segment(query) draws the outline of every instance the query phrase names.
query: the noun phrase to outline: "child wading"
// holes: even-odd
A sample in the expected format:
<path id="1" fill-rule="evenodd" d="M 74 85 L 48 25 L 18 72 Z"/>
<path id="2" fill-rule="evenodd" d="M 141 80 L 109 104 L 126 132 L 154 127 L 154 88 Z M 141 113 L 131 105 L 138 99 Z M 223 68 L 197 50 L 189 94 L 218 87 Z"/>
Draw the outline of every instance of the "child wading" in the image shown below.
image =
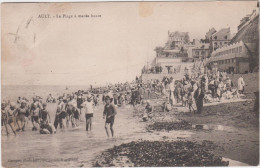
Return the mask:
<path id="1" fill-rule="evenodd" d="M 105 128 L 108 138 L 109 136 L 108 126 L 110 125 L 110 127 L 112 138 L 114 135 L 114 131 L 113 126 L 115 118 L 115 116 L 117 113 L 114 105 L 112 103 L 111 105 L 111 100 L 109 96 L 106 96 L 105 99 L 106 104 L 105 105 L 103 115 L 104 120 L 106 118 L 105 124 Z"/>

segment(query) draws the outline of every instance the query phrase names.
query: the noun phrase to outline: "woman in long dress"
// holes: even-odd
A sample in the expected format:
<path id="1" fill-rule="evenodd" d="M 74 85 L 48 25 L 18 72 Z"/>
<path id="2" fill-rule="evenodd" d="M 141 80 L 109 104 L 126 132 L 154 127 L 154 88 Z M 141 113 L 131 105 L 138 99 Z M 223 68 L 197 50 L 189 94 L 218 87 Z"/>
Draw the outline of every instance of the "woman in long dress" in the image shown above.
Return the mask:
<path id="1" fill-rule="evenodd" d="M 244 92 L 244 88 L 245 84 L 244 80 L 242 76 L 241 75 L 238 79 L 238 90 L 240 94 L 243 94 Z"/>

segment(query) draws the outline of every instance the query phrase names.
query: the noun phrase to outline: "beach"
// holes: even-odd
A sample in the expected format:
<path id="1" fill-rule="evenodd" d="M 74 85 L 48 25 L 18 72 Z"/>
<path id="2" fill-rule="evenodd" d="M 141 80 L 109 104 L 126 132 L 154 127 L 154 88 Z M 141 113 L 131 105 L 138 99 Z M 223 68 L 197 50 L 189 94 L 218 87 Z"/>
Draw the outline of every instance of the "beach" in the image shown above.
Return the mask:
<path id="1" fill-rule="evenodd" d="M 153 105 L 155 110 L 152 119 L 147 122 L 143 122 L 142 115 L 146 104 L 140 104 L 135 107 L 129 104 L 117 108 L 118 113 L 115 120 L 115 138 L 107 138 L 104 127 L 104 119 L 102 118 L 104 107 L 102 101 L 98 106 L 94 107 L 93 130 L 87 133 L 85 130 L 85 120 L 82 115 L 83 120 L 78 128 L 70 128 L 63 130 L 58 129 L 56 134 L 50 135 L 43 135 L 38 132 L 31 131 L 32 125 L 30 120 L 26 126 L 25 132 L 18 132 L 17 136 L 12 135 L 8 136 L 2 133 L 2 164 L 6 167 L 60 167 L 64 166 L 75 167 L 85 167 L 96 166 L 98 161 L 102 160 L 102 152 L 106 151 L 122 144 L 137 142 L 145 140 L 151 142 L 157 141 L 160 143 L 186 141 L 200 144 L 204 141 L 208 141 L 216 146 L 212 151 L 215 155 L 223 157 L 223 160 L 228 160 L 236 165 L 257 165 L 259 160 L 259 132 L 258 119 L 252 111 L 254 104 L 254 99 L 245 99 L 251 98 L 250 94 L 243 99 L 237 100 L 233 102 L 219 102 L 206 104 L 202 114 L 196 114 L 190 113 L 187 107 L 182 107 L 176 103 L 170 112 L 163 112 L 161 107 L 162 103 L 165 98 L 160 96 L 156 98 L 153 96 L 149 99 Z M 57 104 L 55 103 L 48 103 L 47 108 L 50 112 L 52 121 L 53 121 Z M 123 159 L 119 161 L 113 162 L 114 166 L 126 166 L 130 163 Z M 248 82 L 247 90 L 253 90 L 257 88 Z M 184 121 L 186 122 L 175 126 L 168 126 L 172 123 L 178 123 Z M 99 163 L 99 166 L 108 166 L 107 163 L 103 165 Z M 157 152 L 160 154 L 163 150 Z M 138 166 L 133 164 L 131 166 Z"/>

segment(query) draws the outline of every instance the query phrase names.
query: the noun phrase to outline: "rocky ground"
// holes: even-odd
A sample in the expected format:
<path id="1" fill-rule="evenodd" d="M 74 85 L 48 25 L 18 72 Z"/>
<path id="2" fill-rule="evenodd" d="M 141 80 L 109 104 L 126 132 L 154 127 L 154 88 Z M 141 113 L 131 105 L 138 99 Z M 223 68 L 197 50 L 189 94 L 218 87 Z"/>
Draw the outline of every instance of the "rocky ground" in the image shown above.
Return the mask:
<path id="1" fill-rule="evenodd" d="M 134 142 L 134 141 L 129 143 L 120 145 L 108 150 L 102 154 L 94 166 L 97 167 L 104 166 L 106 167 L 111 166 L 122 167 L 120 166 L 149 167 L 158 167 L 189 166 L 226 166 L 230 163 L 227 161 L 222 161 L 222 157 L 215 155 L 213 151 L 216 146 L 212 142 L 208 141 L 203 141 L 201 144 L 189 141 L 140 141 Z"/>

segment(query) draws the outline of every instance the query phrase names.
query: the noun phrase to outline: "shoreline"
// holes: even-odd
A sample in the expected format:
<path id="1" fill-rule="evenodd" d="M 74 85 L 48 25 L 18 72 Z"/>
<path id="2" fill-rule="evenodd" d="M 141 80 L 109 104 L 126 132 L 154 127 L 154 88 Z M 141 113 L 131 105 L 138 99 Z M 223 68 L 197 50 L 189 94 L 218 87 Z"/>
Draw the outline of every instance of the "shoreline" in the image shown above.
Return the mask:
<path id="1" fill-rule="evenodd" d="M 179 111 L 180 107 L 176 106 L 169 112 L 164 112 L 160 111 L 160 99 L 150 99 L 156 110 L 152 119 L 144 124 L 145 128 L 144 132 L 150 141 L 158 141 L 162 144 L 169 141 L 172 142 L 184 141 L 201 143 L 205 140 L 211 142 L 218 147 L 211 151 L 217 155 L 223 157 L 225 161 L 230 160 L 230 166 L 249 165 L 258 165 L 259 157 L 258 148 L 259 136 L 258 129 L 259 131 L 258 120 L 250 110 L 253 108 L 254 100 L 252 99 L 241 99 L 231 102 L 218 102 L 205 104 L 203 114 L 195 114 L 187 112 Z M 161 122 L 169 125 L 170 122 L 177 122 L 180 120 L 185 121 L 191 124 L 193 127 L 183 130 L 165 130 L 163 129 L 159 131 L 153 130 L 147 130 L 147 127 L 152 124 Z M 129 166 L 133 165 L 132 161 L 124 157 L 122 159 L 114 158 L 119 164 L 114 166 Z M 137 110 L 133 111 L 133 115 L 138 122 L 142 122 L 140 117 L 144 106 L 142 105 L 138 105 Z M 239 118 L 235 118 L 240 115 L 243 116 L 243 112 L 246 115 L 247 121 L 241 123 Z M 102 153 L 94 160 L 93 165 L 96 164 L 97 158 L 100 157 L 104 159 Z M 195 128 L 196 125 L 201 125 L 208 126 L 205 128 Z M 99 163 L 99 166 L 109 166 L 105 164 L 103 165 Z M 137 143 L 138 141 L 133 140 L 132 143 Z M 113 150 L 115 147 L 104 151 Z M 236 109 L 242 109 L 238 113 Z M 121 156 L 120 152 L 115 154 Z M 228 122 L 229 118 L 233 122 Z M 229 111 L 224 112 L 227 108 Z M 156 165 L 160 167 L 164 165 Z M 222 107 L 225 110 L 221 110 Z M 141 140 L 147 140 L 146 138 Z"/>

